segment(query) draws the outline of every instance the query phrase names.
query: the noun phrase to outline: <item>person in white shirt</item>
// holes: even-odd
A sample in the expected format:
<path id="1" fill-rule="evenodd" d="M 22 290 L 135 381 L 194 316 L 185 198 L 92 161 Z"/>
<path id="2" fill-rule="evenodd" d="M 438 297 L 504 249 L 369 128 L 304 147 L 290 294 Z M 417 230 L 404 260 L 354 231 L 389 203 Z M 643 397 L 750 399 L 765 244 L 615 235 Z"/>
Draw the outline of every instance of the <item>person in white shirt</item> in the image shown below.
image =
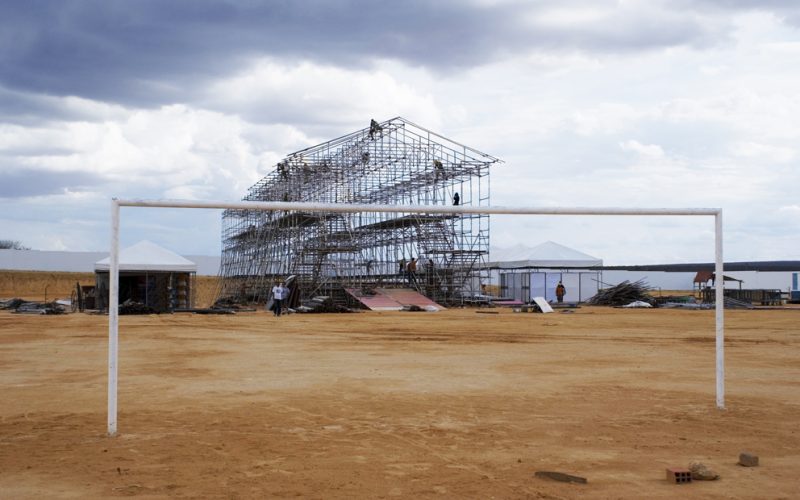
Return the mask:
<path id="1" fill-rule="evenodd" d="M 275 316 L 280 316 L 282 312 L 282 308 L 284 299 L 288 298 L 289 289 L 285 287 L 285 283 L 282 282 L 272 288 L 272 292 L 274 301 L 273 310 Z"/>

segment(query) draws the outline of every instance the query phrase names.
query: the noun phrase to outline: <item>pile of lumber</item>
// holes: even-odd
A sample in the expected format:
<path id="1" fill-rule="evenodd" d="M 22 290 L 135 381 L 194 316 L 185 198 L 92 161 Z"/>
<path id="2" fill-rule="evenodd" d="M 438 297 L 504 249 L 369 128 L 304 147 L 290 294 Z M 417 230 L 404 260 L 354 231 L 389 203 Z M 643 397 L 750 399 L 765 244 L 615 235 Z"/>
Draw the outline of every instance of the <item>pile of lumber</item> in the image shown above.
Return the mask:
<path id="1" fill-rule="evenodd" d="M 353 310 L 344 306 L 336 304 L 330 296 L 315 296 L 309 300 L 305 300 L 301 305 L 294 309 L 295 312 L 302 313 L 339 313 L 354 312 Z"/>
<path id="2" fill-rule="evenodd" d="M 0 300 L 0 310 L 16 310 L 20 305 L 25 303 L 26 301 L 20 298 L 14 298 L 10 299 Z"/>
<path id="3" fill-rule="evenodd" d="M 622 306 L 637 301 L 645 302 L 656 307 L 656 300 L 649 292 L 653 289 L 648 286 L 644 280 L 640 280 L 633 283 L 626 280 L 613 287 L 601 290 L 593 297 L 586 302 L 593 305 Z"/>
<path id="4" fill-rule="evenodd" d="M 738 309 L 753 309 L 755 308 L 752 303 L 732 298 L 726 296 L 723 303 L 725 308 Z"/>
<path id="5" fill-rule="evenodd" d="M 119 315 L 133 315 L 156 314 L 157 312 L 156 310 L 140 302 L 134 301 L 130 299 L 120 304 L 118 310 Z"/>
<path id="6" fill-rule="evenodd" d="M 0 302 L 0 309 L 4 309 L 11 310 L 15 313 L 24 314 L 46 314 L 50 315 L 55 314 L 62 314 L 66 313 L 66 308 L 60 304 L 53 302 L 41 302 L 27 301 L 17 298 L 1 301 Z"/>

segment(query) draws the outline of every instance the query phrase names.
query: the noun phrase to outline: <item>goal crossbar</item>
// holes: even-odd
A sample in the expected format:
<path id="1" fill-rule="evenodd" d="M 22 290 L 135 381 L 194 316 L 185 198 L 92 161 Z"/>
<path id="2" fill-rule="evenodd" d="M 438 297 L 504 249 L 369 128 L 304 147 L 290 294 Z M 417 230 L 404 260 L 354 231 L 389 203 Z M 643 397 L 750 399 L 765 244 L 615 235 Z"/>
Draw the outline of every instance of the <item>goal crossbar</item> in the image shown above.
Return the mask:
<path id="1" fill-rule="evenodd" d="M 118 341 L 119 325 L 119 253 L 120 207 L 227 209 L 267 211 L 314 211 L 347 213 L 368 212 L 512 215 L 637 216 L 712 216 L 715 221 L 715 269 L 716 397 L 716 407 L 724 410 L 724 291 L 722 245 L 722 208 L 633 208 L 545 207 L 509 207 L 495 206 L 489 207 L 374 204 L 354 204 L 287 202 L 234 202 L 210 201 L 123 199 L 113 198 L 111 202 L 111 230 L 109 304 L 108 401 L 107 432 L 110 437 L 117 434 Z"/>

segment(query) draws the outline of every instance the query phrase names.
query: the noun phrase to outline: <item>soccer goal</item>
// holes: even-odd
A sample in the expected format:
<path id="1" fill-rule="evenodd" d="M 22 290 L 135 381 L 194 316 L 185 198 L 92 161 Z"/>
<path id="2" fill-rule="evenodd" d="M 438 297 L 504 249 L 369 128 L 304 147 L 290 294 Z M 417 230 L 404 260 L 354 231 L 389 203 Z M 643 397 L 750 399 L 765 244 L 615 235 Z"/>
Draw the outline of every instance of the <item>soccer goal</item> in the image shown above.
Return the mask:
<path id="1" fill-rule="evenodd" d="M 715 276 L 723 277 L 722 236 L 722 208 L 573 208 L 444 206 L 316 203 L 294 202 L 233 202 L 165 200 L 122 200 L 114 198 L 111 202 L 111 230 L 109 304 L 108 397 L 107 431 L 110 437 L 117 434 L 118 339 L 119 327 L 119 257 L 120 207 L 219 209 L 248 210 L 272 212 L 281 211 L 306 211 L 347 213 L 376 212 L 427 214 L 535 215 L 584 216 L 697 216 L 714 217 L 715 227 Z M 716 407 L 724 410 L 724 279 L 715 279 L 716 314 L 715 319 L 716 343 Z"/>

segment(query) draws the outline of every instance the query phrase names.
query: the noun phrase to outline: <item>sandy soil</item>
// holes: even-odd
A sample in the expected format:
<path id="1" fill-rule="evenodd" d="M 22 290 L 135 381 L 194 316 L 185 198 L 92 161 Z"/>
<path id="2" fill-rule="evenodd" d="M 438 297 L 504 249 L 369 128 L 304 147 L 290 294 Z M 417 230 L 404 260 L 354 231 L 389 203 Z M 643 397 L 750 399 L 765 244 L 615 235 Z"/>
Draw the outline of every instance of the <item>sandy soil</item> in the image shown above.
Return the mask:
<path id="1" fill-rule="evenodd" d="M 483 314 L 470 309 L 431 313 L 372 313 L 275 317 L 260 312 L 221 317 L 183 314 L 121 318 L 119 436 L 106 437 L 107 317 L 82 314 L 62 316 L 22 316 L 0 311 L 0 498 L 263 498 L 267 497 L 354 498 L 797 498 L 800 486 L 800 310 L 727 311 L 727 410 L 715 408 L 713 311 L 633 310 L 583 307 L 572 314 Z M 684 467 L 698 459 L 722 474 L 719 481 L 676 485 L 665 482 L 665 467 Z M 532 477 L 536 470 L 554 470 L 585 476 L 589 484 L 568 484 Z M 760 456 L 760 468 L 737 467 L 738 453 L 747 450 Z"/>

